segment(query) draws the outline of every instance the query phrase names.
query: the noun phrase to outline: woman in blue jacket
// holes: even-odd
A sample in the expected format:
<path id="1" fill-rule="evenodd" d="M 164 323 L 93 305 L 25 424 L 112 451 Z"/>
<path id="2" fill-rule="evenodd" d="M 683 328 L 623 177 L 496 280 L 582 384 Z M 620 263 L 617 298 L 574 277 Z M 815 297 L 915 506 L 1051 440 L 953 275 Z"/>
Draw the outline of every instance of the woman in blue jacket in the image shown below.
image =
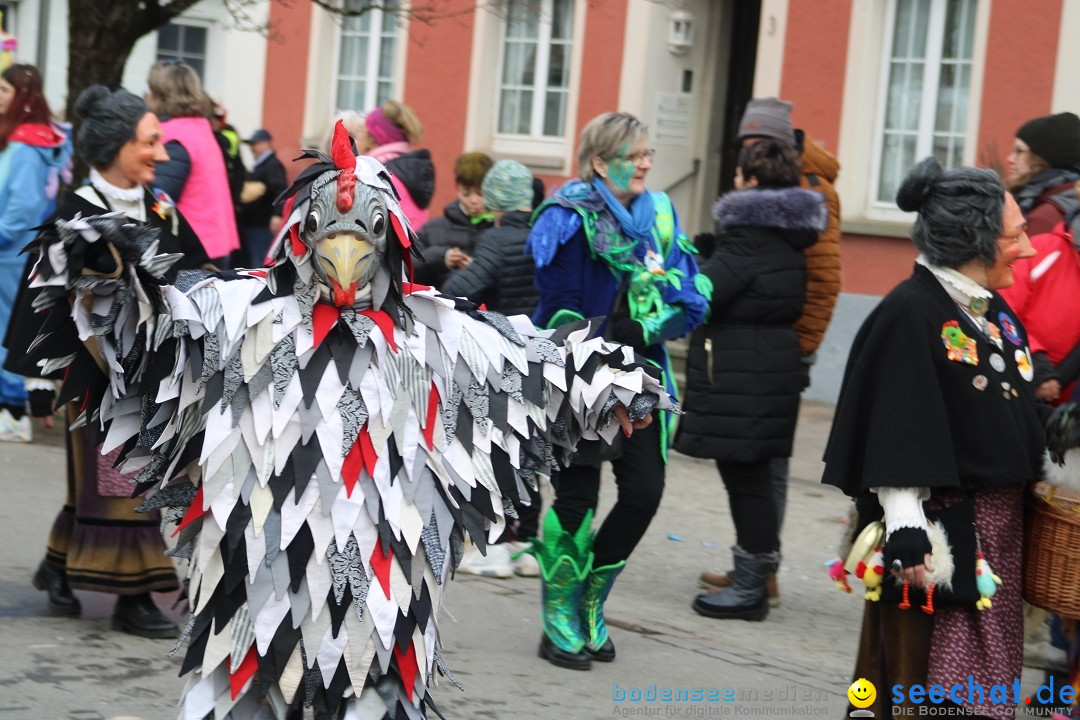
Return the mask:
<path id="1" fill-rule="evenodd" d="M 645 191 L 645 179 L 653 160 L 645 124 L 629 113 L 605 113 L 591 120 L 581 135 L 578 157 L 580 178 L 567 183 L 539 208 L 527 246 L 537 266 L 535 282 L 541 297 L 532 321 L 539 326 L 553 328 L 588 318 L 608 316 L 600 328 L 606 338 L 629 345 L 663 371 L 669 392 L 675 395 L 664 341 L 685 335 L 704 320 L 712 285 L 698 273 L 693 247 L 680 229 L 671 200 L 663 193 Z M 612 661 L 615 653 L 603 620 L 603 604 L 619 572 L 649 526 L 663 492 L 667 448 L 671 431 L 670 419 L 657 417 L 655 422 L 614 446 L 584 443 L 571 466 L 559 472 L 556 501 L 545 522 L 543 543 L 533 543 L 543 578 L 543 636 L 539 654 L 558 666 L 587 670 L 591 660 Z M 602 460 L 611 459 L 618 489 L 617 502 L 589 543 L 590 518 L 597 505 Z"/>
<path id="2" fill-rule="evenodd" d="M 41 224 L 54 210 L 61 176 L 68 168 L 72 145 L 64 131 L 54 122 L 44 95 L 42 77 L 37 69 L 30 65 L 12 65 L 0 75 L 0 337 L 5 336 L 26 259 L 20 256 L 21 250 L 35 235 L 32 229 Z M 28 442 L 31 438 L 30 417 L 26 414 L 28 397 L 24 377 L 0 369 L 0 441 Z M 6 358 L 6 351 L 0 346 L 0 367 Z"/>

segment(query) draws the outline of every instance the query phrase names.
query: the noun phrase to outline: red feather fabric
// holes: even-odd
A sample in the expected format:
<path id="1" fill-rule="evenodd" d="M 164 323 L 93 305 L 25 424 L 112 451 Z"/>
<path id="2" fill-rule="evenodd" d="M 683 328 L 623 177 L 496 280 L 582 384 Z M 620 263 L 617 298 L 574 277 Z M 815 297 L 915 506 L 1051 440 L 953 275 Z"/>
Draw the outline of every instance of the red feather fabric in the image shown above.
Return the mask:
<path id="1" fill-rule="evenodd" d="M 354 200 L 354 191 L 356 183 L 355 170 L 356 158 L 350 137 L 342 121 L 338 120 L 336 124 L 332 144 L 332 157 L 335 164 L 341 171 L 337 179 L 337 207 L 340 212 L 345 212 L 352 208 Z"/>

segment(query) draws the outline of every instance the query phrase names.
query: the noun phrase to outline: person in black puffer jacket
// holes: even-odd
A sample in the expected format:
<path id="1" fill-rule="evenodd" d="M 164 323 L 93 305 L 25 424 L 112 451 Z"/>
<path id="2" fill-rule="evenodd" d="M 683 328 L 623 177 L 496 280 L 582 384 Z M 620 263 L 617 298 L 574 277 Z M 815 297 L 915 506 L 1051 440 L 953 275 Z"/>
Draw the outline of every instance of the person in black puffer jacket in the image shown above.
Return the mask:
<path id="1" fill-rule="evenodd" d="M 791 456 L 803 374 L 798 337 L 793 326 L 802 314 L 806 284 L 805 248 L 815 243 L 826 222 L 826 209 L 820 194 L 798 188 L 801 172 L 797 153 L 790 147 L 769 138 L 742 148 L 736 173 L 736 191 L 720 199 L 712 211 L 719 227 L 714 251 L 700 268 L 714 283 L 710 319 L 692 334 L 688 356 L 687 377 L 688 388 L 675 447 L 684 454 L 715 459 L 727 491 L 738 541 L 734 551 L 735 579 L 729 588 L 719 593 L 700 595 L 692 604 L 697 613 L 711 617 L 762 620 L 767 616 L 766 582 L 779 563 L 778 520 L 769 471 L 770 459 Z"/>
<path id="2" fill-rule="evenodd" d="M 457 198 L 445 206 L 443 217 L 430 219 L 419 231 L 416 243 L 425 260 L 414 267 L 414 282 L 443 289 L 443 285 L 451 274 L 468 266 L 473 254 L 476 241 L 482 232 L 493 226 L 492 215 L 484 206 L 482 183 L 486 174 L 493 165 L 493 161 L 487 154 L 480 152 L 469 152 L 458 157 L 454 165 L 455 183 L 458 192 Z"/>
<path id="3" fill-rule="evenodd" d="M 483 181 L 483 200 L 486 207 L 494 213 L 496 226 L 484 232 L 478 240 L 472 260 L 466 268 L 451 275 L 442 288 L 446 294 L 465 297 L 505 315 L 531 315 L 538 303 L 539 294 L 534 285 L 535 265 L 531 257 L 523 253 L 530 231 L 531 202 L 533 194 L 532 175 L 524 165 L 514 160 L 500 160 L 488 172 Z"/>

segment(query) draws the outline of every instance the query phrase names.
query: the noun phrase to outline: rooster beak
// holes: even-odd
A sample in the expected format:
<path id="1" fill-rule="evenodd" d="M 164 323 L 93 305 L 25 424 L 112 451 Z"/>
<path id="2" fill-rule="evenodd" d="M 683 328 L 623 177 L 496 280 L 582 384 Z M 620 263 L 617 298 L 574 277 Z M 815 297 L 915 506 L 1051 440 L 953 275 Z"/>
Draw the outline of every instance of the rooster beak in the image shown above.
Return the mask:
<path id="1" fill-rule="evenodd" d="M 318 244 L 317 252 L 321 260 L 331 286 L 333 302 L 337 307 L 347 307 L 353 305 L 359 281 L 363 278 L 375 255 L 374 248 L 371 243 L 352 233 L 342 233 L 328 236 Z"/>

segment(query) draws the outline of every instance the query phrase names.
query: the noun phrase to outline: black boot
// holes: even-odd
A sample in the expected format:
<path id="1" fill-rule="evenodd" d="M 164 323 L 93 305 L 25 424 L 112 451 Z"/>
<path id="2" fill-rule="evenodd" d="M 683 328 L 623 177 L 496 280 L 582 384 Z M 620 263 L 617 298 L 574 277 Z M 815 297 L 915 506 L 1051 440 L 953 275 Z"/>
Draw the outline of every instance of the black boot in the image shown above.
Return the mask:
<path id="1" fill-rule="evenodd" d="M 733 549 L 735 579 L 728 588 L 720 592 L 699 595 L 692 604 L 692 608 L 701 615 L 721 619 L 741 619 L 759 621 L 767 617 L 769 609 L 767 594 L 767 583 L 769 574 L 775 571 L 779 563 L 779 552 L 750 554 L 736 545 Z"/>
<path id="2" fill-rule="evenodd" d="M 59 615 L 78 616 L 81 612 L 81 605 L 79 601 L 74 595 L 67 583 L 66 572 L 57 569 L 42 561 L 35 574 L 32 581 L 33 587 L 47 592 L 49 609 L 54 614 Z"/>
<path id="3" fill-rule="evenodd" d="M 148 638 L 175 638 L 179 636 L 179 627 L 161 612 L 152 599 L 149 592 L 136 595 L 119 597 L 112 617 L 113 629 Z"/>

